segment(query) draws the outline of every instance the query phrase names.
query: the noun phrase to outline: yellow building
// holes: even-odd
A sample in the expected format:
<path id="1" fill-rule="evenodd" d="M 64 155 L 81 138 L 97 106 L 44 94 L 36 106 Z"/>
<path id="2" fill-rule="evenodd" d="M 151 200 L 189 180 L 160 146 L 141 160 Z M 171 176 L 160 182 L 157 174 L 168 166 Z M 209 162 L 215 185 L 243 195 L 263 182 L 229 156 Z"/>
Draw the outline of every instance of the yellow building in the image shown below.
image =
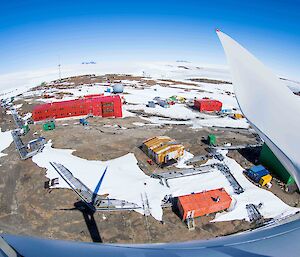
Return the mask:
<path id="1" fill-rule="evenodd" d="M 186 98 L 185 98 L 181 96 L 177 96 L 177 100 L 181 103 L 182 103 L 186 102 Z"/>
<path id="2" fill-rule="evenodd" d="M 273 177 L 269 174 L 266 175 L 262 177 L 261 178 L 259 182 L 260 185 L 263 186 L 264 186 L 271 182 L 272 178 Z"/>
<path id="3" fill-rule="evenodd" d="M 177 144 L 174 139 L 169 138 L 171 137 L 163 136 L 158 136 L 149 139 L 143 142 L 142 148 L 144 152 L 158 164 L 161 164 L 166 163 L 170 160 L 175 159 L 177 159 L 184 154 L 184 146 L 180 144 Z"/>
<path id="4" fill-rule="evenodd" d="M 245 117 L 243 115 L 239 113 L 235 113 L 233 116 L 234 119 L 241 119 Z"/>

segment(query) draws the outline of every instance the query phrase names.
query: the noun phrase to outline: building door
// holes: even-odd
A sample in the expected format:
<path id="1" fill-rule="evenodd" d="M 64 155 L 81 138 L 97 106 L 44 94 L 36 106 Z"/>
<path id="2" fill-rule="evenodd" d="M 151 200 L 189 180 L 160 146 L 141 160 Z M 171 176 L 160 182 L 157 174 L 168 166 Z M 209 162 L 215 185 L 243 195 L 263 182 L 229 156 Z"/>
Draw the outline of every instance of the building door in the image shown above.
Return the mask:
<path id="1" fill-rule="evenodd" d="M 110 117 L 114 116 L 114 102 L 103 102 L 102 105 L 102 117 Z"/>

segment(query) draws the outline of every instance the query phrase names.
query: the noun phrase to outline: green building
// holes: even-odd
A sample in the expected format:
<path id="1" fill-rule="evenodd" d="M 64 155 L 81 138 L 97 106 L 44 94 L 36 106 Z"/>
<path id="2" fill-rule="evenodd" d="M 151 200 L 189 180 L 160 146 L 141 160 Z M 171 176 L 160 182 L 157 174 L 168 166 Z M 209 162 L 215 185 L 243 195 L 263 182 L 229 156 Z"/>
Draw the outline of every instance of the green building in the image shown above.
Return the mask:
<path id="1" fill-rule="evenodd" d="M 216 137 L 214 134 L 209 134 L 207 140 L 209 145 L 215 146 L 216 144 L 216 140 L 217 142 Z"/>
<path id="2" fill-rule="evenodd" d="M 29 125 L 23 125 L 22 127 L 24 135 L 28 133 L 29 129 Z"/>
<path id="3" fill-rule="evenodd" d="M 55 128 L 55 122 L 53 121 L 49 121 L 51 122 L 44 123 L 43 126 L 43 130 L 45 131 L 54 130 Z"/>
<path id="4" fill-rule="evenodd" d="M 264 143 L 261 150 L 259 160 L 261 164 L 269 169 L 272 173 L 277 175 L 277 176 L 282 182 L 286 184 L 286 186 L 292 189 L 292 188 L 296 188 L 296 184 L 294 179 L 286 169 L 281 163 L 268 146 Z"/>

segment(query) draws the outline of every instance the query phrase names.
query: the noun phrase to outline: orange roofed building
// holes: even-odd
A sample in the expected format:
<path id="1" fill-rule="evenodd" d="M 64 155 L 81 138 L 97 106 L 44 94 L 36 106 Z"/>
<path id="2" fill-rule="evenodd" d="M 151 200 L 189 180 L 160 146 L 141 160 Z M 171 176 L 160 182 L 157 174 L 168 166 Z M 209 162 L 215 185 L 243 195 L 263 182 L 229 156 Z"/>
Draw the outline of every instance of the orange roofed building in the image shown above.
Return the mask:
<path id="1" fill-rule="evenodd" d="M 215 213 L 229 208 L 232 200 L 229 194 L 225 190 L 224 188 L 216 189 L 188 195 L 178 197 L 178 206 L 182 219 L 185 220 L 190 217 L 193 218 L 203 216 L 211 213 Z"/>

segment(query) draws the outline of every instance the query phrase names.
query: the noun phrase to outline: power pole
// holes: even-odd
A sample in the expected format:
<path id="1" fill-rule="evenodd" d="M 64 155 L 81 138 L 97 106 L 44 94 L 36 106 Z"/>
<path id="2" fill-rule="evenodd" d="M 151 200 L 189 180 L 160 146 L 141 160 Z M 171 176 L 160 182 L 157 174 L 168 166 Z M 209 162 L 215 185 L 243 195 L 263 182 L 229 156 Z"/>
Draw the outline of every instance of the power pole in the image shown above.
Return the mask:
<path id="1" fill-rule="evenodd" d="M 61 64 L 58 64 L 59 74 L 59 80 L 61 80 Z"/>
<path id="2" fill-rule="evenodd" d="M 58 66 L 59 74 L 59 80 L 61 80 L 61 69 L 60 56 L 58 56 L 59 62 Z"/>

